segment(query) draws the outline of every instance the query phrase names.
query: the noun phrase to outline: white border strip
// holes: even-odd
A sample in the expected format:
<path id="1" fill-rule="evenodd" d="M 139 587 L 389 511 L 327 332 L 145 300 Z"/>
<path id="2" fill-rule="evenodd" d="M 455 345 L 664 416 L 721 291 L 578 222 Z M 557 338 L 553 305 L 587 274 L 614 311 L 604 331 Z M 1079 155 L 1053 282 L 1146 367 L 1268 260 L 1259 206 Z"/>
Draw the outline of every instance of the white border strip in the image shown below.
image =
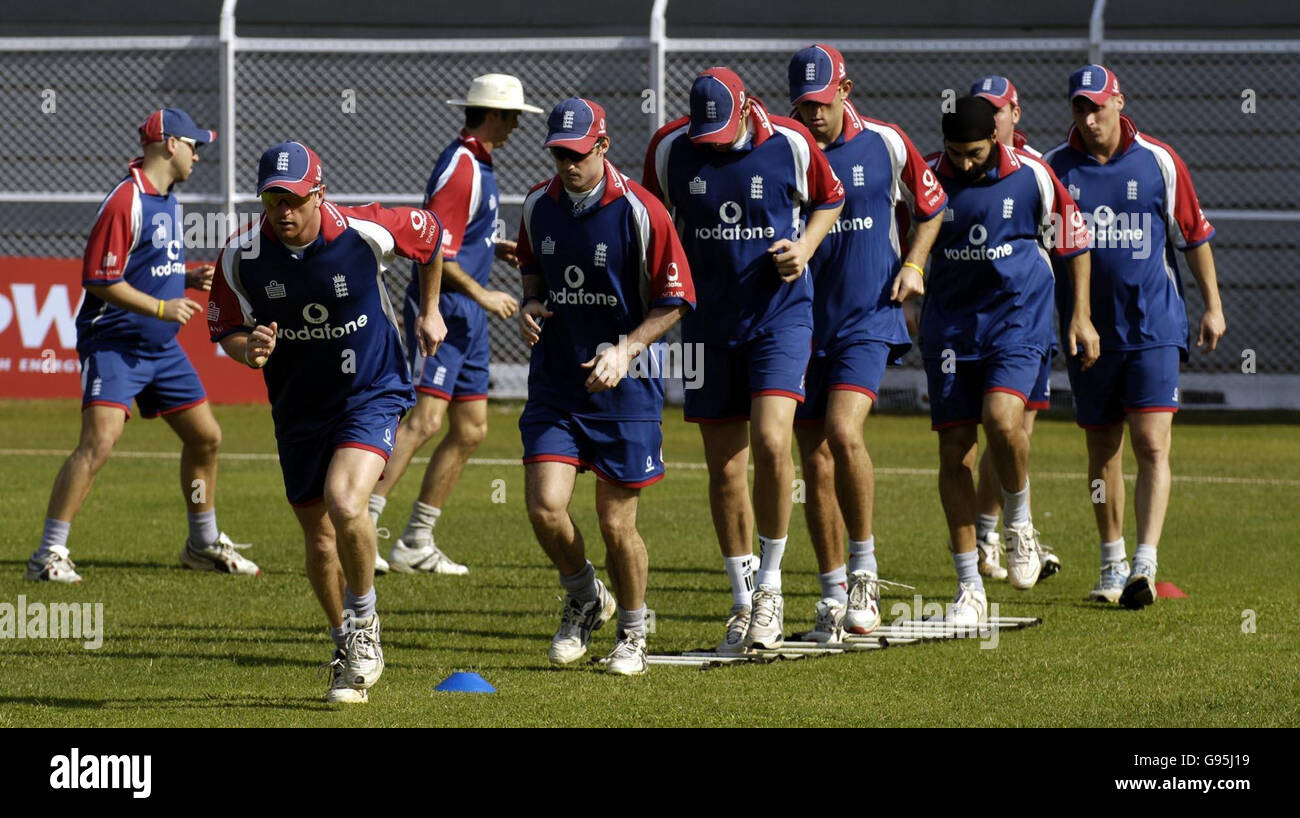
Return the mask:
<path id="1" fill-rule="evenodd" d="M 606 51 L 610 52 L 650 48 L 649 37 L 637 36 L 617 37 L 523 38 L 391 39 L 294 39 L 251 37 L 240 37 L 235 42 L 236 50 L 243 52 L 354 53 L 362 54 L 461 53 L 499 53 L 556 51 L 562 54 L 575 52 Z"/>
<path id="2" fill-rule="evenodd" d="M 112 37 L 0 37 L 0 52 L 92 51 L 141 50 L 181 50 L 205 48 L 216 49 L 220 44 L 219 37 L 208 35 L 186 36 L 134 36 Z"/>
<path id="3" fill-rule="evenodd" d="M 1025 39 L 972 38 L 939 40 L 929 39 L 885 39 L 839 40 L 835 42 L 836 48 L 842 52 L 909 53 L 994 52 L 1038 52 L 1071 51 L 1087 54 L 1090 42 L 1084 38 L 1047 38 Z M 715 52 L 792 53 L 806 46 L 808 39 L 726 39 L 704 38 L 670 38 L 664 43 L 667 52 Z"/>

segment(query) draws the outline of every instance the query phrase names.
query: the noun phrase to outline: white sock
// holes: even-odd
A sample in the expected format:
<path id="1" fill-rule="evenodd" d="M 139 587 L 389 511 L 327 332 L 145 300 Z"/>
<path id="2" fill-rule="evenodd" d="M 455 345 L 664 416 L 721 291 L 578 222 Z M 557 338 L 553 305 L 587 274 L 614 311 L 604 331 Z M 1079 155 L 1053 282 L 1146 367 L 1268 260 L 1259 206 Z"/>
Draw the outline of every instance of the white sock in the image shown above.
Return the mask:
<path id="1" fill-rule="evenodd" d="M 847 603 L 847 578 L 846 565 L 818 575 L 821 583 L 823 598 L 829 598 L 834 599 L 841 604 Z"/>
<path id="2" fill-rule="evenodd" d="M 982 513 L 978 515 L 976 530 L 976 539 L 982 543 L 986 538 L 988 534 L 996 531 L 999 518 L 999 514 L 987 515 Z"/>
<path id="3" fill-rule="evenodd" d="M 1122 562 L 1127 559 L 1125 539 L 1122 537 L 1112 542 L 1101 542 L 1100 546 L 1101 552 L 1101 561 L 1103 566 L 1110 563 Z"/>
<path id="4" fill-rule="evenodd" d="M 978 551 L 974 550 L 966 553 L 956 553 L 952 555 L 958 577 L 959 583 L 971 585 L 982 591 L 983 587 L 982 579 L 978 571 Z"/>
<path id="5" fill-rule="evenodd" d="M 779 592 L 781 588 L 781 573 L 780 568 L 787 537 L 770 539 L 759 535 L 760 553 L 760 566 L 756 578 L 756 585 L 767 585 Z"/>
<path id="6" fill-rule="evenodd" d="M 441 513 L 441 509 L 416 501 L 413 506 L 409 521 L 401 539 L 408 542 L 412 540 L 428 540 L 432 535 L 432 531 Z"/>
<path id="7" fill-rule="evenodd" d="M 199 548 L 206 548 L 214 544 L 220 536 L 216 521 L 215 510 L 210 510 L 205 512 L 191 512 L 187 514 L 190 540 Z"/>
<path id="8" fill-rule="evenodd" d="M 560 575 L 560 582 L 563 588 L 571 595 L 584 604 L 599 600 L 599 593 L 597 588 L 594 567 L 588 560 L 583 569 L 570 576 Z"/>
<path id="9" fill-rule="evenodd" d="M 1010 528 L 1016 528 L 1030 522 L 1029 492 L 1029 482 L 1027 478 L 1025 484 L 1020 491 L 1012 493 L 1002 490 L 1003 504 L 1003 514 L 1006 526 Z"/>
<path id="10" fill-rule="evenodd" d="M 725 569 L 731 585 L 733 596 L 733 606 L 751 607 L 752 603 L 752 597 L 754 586 L 754 579 L 751 562 L 751 555 L 724 558 Z"/>
<path id="11" fill-rule="evenodd" d="M 1140 543 L 1135 551 L 1134 558 L 1135 563 L 1139 560 L 1143 560 L 1148 561 L 1152 566 L 1157 565 L 1157 550 L 1156 546 Z"/>
<path id="12" fill-rule="evenodd" d="M 645 632 L 646 605 L 634 610 L 627 610 L 620 606 L 617 609 L 618 630 L 620 633 L 639 632 L 644 638 Z"/>
<path id="13" fill-rule="evenodd" d="M 369 512 L 372 518 L 372 521 L 377 527 L 378 521 L 386 506 L 387 501 L 386 497 L 371 493 L 368 504 Z"/>
<path id="14" fill-rule="evenodd" d="M 377 595 L 374 585 L 366 594 L 357 596 L 350 587 L 345 589 L 345 598 L 344 603 L 345 609 L 353 611 L 353 619 L 366 619 L 375 614 Z"/>
<path id="15" fill-rule="evenodd" d="M 849 552 L 850 556 L 849 567 L 849 572 L 868 571 L 873 574 L 878 574 L 878 570 L 875 555 L 874 535 L 863 541 L 849 540 Z"/>
<path id="16" fill-rule="evenodd" d="M 70 522 L 49 518 L 45 518 L 44 527 L 41 543 L 34 555 L 38 560 L 43 561 L 56 554 L 61 557 L 66 558 L 70 555 L 66 544 L 70 530 Z"/>

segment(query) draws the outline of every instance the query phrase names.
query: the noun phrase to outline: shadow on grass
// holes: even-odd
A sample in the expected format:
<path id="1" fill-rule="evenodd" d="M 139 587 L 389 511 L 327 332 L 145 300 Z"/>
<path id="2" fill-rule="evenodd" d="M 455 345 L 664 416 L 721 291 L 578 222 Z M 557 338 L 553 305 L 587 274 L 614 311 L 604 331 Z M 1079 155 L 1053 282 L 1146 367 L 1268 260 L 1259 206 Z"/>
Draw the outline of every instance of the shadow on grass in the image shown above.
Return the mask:
<path id="1" fill-rule="evenodd" d="M 257 708 L 279 710 L 302 710 L 331 712 L 335 707 L 320 701 L 309 698 L 297 698 L 287 699 L 267 697 L 247 697 L 235 695 L 218 696 L 200 694 L 193 697 L 169 696 L 145 696 L 130 698 L 79 698 L 32 696 L 0 696 L 0 705 L 21 705 L 76 709 L 176 710 L 193 709 L 222 709 Z"/>

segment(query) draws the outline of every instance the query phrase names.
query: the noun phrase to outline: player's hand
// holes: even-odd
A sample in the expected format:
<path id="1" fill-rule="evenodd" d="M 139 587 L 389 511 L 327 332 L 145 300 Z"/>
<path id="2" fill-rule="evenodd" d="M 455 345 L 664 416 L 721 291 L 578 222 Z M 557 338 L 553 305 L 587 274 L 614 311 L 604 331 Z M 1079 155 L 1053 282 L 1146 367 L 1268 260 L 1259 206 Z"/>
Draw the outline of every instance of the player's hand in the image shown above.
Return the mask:
<path id="1" fill-rule="evenodd" d="M 247 338 L 244 355 L 246 364 L 253 368 L 262 368 L 275 348 L 278 329 L 278 324 L 272 320 L 269 326 L 259 324 Z"/>
<path id="2" fill-rule="evenodd" d="M 1204 347 L 1204 352 L 1208 353 L 1214 350 L 1226 331 L 1226 323 L 1221 310 L 1207 310 L 1203 315 L 1200 323 L 1197 342 L 1197 347 Z"/>
<path id="3" fill-rule="evenodd" d="M 177 323 L 183 325 L 194 315 L 202 310 L 201 305 L 191 299 L 183 297 L 164 301 L 163 316 L 162 320 Z"/>
<path id="4" fill-rule="evenodd" d="M 515 268 L 519 268 L 519 261 L 516 254 L 517 246 L 517 241 L 503 239 L 494 243 L 494 254 L 496 258 L 506 262 Z"/>
<path id="5" fill-rule="evenodd" d="M 781 279 L 788 283 L 797 280 L 803 273 L 810 255 L 806 244 L 801 240 L 797 242 L 789 239 L 780 239 L 773 243 L 766 251 L 771 255 Z"/>
<path id="6" fill-rule="evenodd" d="M 1100 355 L 1100 341 L 1099 336 L 1089 319 L 1076 316 L 1072 320 L 1067 333 L 1067 342 L 1069 354 L 1076 355 L 1080 358 L 1081 370 L 1087 370 L 1096 362 Z M 1080 346 L 1084 347 L 1080 353 Z"/>
<path id="7" fill-rule="evenodd" d="M 435 309 L 429 313 L 421 314 L 417 319 L 417 338 L 421 353 L 426 357 L 434 355 L 438 348 L 445 339 L 447 334 L 447 329 L 444 321 L 439 311 Z"/>
<path id="8" fill-rule="evenodd" d="M 213 265 L 203 265 L 203 266 L 187 270 L 185 276 L 185 285 L 187 289 L 206 291 L 210 291 L 215 268 Z"/>
<path id="9" fill-rule="evenodd" d="M 527 302 L 520 310 L 518 320 L 521 337 L 530 348 L 540 340 L 541 325 L 538 319 L 550 318 L 554 314 L 547 309 L 544 303 L 536 300 Z"/>
<path id="10" fill-rule="evenodd" d="M 609 347 L 581 365 L 583 368 L 592 369 L 592 373 L 584 383 L 588 393 L 595 393 L 615 388 L 626 375 L 630 364 L 631 354 L 626 343 Z"/>
<path id="11" fill-rule="evenodd" d="M 481 298 L 478 302 L 483 309 L 504 319 L 512 317 L 518 310 L 518 301 L 511 295 L 503 291 L 491 290 L 485 290 Z"/>
<path id="12" fill-rule="evenodd" d="M 912 298 L 924 295 L 924 279 L 913 267 L 901 267 L 894 280 L 890 299 L 899 303 L 905 302 Z"/>

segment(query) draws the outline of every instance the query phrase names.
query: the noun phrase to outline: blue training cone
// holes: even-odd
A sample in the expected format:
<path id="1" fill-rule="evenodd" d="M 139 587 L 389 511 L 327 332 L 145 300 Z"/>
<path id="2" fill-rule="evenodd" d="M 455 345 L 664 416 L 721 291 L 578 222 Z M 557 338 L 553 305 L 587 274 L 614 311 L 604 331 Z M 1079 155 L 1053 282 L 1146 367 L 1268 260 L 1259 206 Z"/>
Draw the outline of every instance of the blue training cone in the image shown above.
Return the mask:
<path id="1" fill-rule="evenodd" d="M 469 672 L 454 672 L 437 686 L 434 690 L 452 692 L 481 693 L 495 693 L 496 689 L 477 673 Z"/>

